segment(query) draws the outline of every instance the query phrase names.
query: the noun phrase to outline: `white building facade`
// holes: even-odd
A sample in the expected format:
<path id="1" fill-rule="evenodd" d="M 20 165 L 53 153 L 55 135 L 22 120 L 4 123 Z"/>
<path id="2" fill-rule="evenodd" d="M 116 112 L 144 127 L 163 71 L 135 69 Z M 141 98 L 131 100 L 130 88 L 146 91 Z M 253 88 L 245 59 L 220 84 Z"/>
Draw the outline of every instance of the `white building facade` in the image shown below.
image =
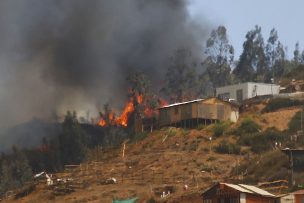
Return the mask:
<path id="1" fill-rule="evenodd" d="M 222 99 L 226 100 L 230 99 L 235 100 L 238 102 L 242 102 L 244 100 L 249 99 L 256 96 L 271 95 L 278 95 L 280 90 L 280 86 L 275 84 L 258 83 L 250 82 L 246 82 L 248 83 L 244 83 L 232 85 L 216 88 L 216 96 Z"/>

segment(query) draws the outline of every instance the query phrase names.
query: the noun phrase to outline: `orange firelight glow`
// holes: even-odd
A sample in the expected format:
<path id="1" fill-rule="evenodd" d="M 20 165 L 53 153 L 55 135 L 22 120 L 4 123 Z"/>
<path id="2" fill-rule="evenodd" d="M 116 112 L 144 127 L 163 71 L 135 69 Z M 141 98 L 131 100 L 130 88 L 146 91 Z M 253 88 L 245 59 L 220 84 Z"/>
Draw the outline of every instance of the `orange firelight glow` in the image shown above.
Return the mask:
<path id="1" fill-rule="evenodd" d="M 142 111 L 145 117 L 152 117 L 157 114 L 156 109 L 150 108 L 147 104 L 143 104 L 144 102 L 143 95 L 141 94 L 137 94 L 132 97 L 130 97 L 129 101 L 125 104 L 124 108 L 119 116 L 115 116 L 115 114 L 113 111 L 111 112 L 106 116 L 101 117 L 98 122 L 98 125 L 104 127 L 108 125 L 114 126 L 118 126 L 127 127 L 129 118 L 134 111 L 135 111 L 136 105 L 143 105 L 141 106 L 145 108 Z M 167 104 L 166 100 L 160 99 L 158 100 L 159 106 L 163 106 Z M 145 100 L 149 100 L 149 98 L 145 98 Z"/>
<path id="2" fill-rule="evenodd" d="M 133 99 L 127 103 L 121 115 L 115 120 L 116 122 L 116 124 L 126 127 L 127 127 L 129 115 L 134 111 L 134 108 Z"/>
<path id="3" fill-rule="evenodd" d="M 127 127 L 128 123 L 129 116 L 133 113 L 135 109 L 134 104 L 134 99 L 132 96 L 129 101 L 126 104 L 120 116 L 116 117 L 115 117 L 113 112 L 109 113 L 108 118 L 110 124 L 120 126 Z M 107 125 L 108 124 L 104 118 L 101 118 L 97 124 L 103 127 Z M 141 104 L 143 100 L 143 96 L 141 95 L 137 95 L 136 97 L 138 105 L 139 104 Z"/>
<path id="4" fill-rule="evenodd" d="M 104 119 L 102 118 L 101 118 L 98 123 L 98 125 L 102 126 L 103 128 L 106 124 L 106 123 Z"/>

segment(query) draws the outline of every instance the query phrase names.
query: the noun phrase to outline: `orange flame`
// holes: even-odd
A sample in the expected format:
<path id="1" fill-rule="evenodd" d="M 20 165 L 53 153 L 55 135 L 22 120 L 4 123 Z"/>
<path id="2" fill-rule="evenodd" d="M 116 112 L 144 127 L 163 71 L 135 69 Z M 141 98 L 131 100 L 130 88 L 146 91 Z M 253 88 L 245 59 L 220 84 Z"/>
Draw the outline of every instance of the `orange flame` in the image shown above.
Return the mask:
<path id="1" fill-rule="evenodd" d="M 137 98 L 137 102 L 140 104 L 142 104 L 143 100 L 143 96 L 142 95 L 138 95 Z"/>
<path id="2" fill-rule="evenodd" d="M 116 124 L 121 125 L 125 127 L 127 126 L 128 122 L 129 115 L 135 110 L 134 108 L 133 99 L 131 99 L 125 106 L 125 107 L 122 113 L 115 121 Z"/>
<path id="3" fill-rule="evenodd" d="M 102 126 L 103 128 L 106 124 L 106 121 L 102 118 L 101 117 L 98 123 L 98 125 Z"/>
<path id="4" fill-rule="evenodd" d="M 124 108 L 120 116 L 116 117 L 114 112 L 110 112 L 107 116 L 108 118 L 103 117 L 99 119 L 98 125 L 102 126 L 103 127 L 109 125 L 115 126 L 120 126 L 127 127 L 128 125 L 128 120 L 130 116 L 135 110 L 135 99 L 137 103 L 137 104 L 141 105 L 144 107 L 143 112 L 146 117 L 152 117 L 153 115 L 157 115 L 157 110 L 148 106 L 147 104 L 143 104 L 144 102 L 143 95 L 141 94 L 137 94 L 133 96 L 135 97 L 131 97 L 129 101 L 125 104 Z M 164 99 L 158 98 L 158 100 L 159 106 L 163 106 L 167 105 L 167 103 Z M 149 98 L 145 98 L 145 100 L 149 100 Z"/>
<path id="5" fill-rule="evenodd" d="M 111 125 L 116 125 L 120 126 L 127 127 L 128 123 L 129 116 L 130 116 L 132 112 L 134 112 L 135 109 L 134 104 L 134 99 L 135 98 L 131 97 L 129 102 L 127 102 L 121 114 L 121 115 L 116 118 L 113 112 L 109 113 L 108 118 L 110 126 Z M 104 118 L 100 118 L 98 125 L 102 126 L 103 127 L 107 125 L 108 124 Z M 136 97 L 138 105 L 139 103 L 140 105 L 143 101 L 143 96 L 141 95 L 137 95 Z"/>

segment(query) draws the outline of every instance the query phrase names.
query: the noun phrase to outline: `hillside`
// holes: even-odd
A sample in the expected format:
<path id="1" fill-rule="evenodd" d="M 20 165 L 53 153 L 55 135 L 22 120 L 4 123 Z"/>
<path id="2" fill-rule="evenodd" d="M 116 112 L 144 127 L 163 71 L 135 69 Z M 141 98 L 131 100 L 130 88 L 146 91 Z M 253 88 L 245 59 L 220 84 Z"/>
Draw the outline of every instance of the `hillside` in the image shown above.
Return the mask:
<path id="1" fill-rule="evenodd" d="M 36 182 L 35 186 L 30 189 L 31 193 L 18 199 L 10 197 L 2 201 L 5 202 L 32 203 L 39 202 L 111 202 L 113 198 L 126 198 L 136 196 L 143 202 L 150 200 L 173 202 L 200 202 L 199 194 L 213 183 L 218 181 L 235 182 L 246 182 L 254 184 L 261 181 L 271 181 L 281 179 L 287 179 L 287 157 L 278 150 L 274 149 L 256 154 L 250 150 L 250 146 L 242 145 L 236 133 L 244 120 L 249 117 L 261 126 L 262 132 L 270 127 L 275 127 L 281 131 L 286 130 L 291 119 L 300 108 L 295 107 L 280 109 L 274 112 L 260 113 L 265 104 L 250 105 L 244 110 L 238 123 L 230 125 L 218 136 L 214 136 L 216 125 L 190 130 L 174 128 L 165 128 L 146 134 L 141 134 L 138 139 L 127 142 L 125 146 L 125 156 L 122 157 L 123 145 L 117 148 L 97 148 L 88 152 L 87 161 L 79 165 L 67 166 L 63 173 L 52 174 L 54 178 L 59 179 L 63 181 L 52 186 L 47 186 L 45 180 Z M 223 142 L 233 146 L 240 146 L 239 150 L 233 147 L 226 152 L 219 153 L 218 147 Z M 117 180 L 117 184 L 111 184 L 106 180 L 113 177 Z M 167 194 L 170 189 L 170 195 L 164 198 L 159 198 L 164 190 Z M 282 161 L 271 165 L 270 159 Z M 188 185 L 188 190 L 184 190 L 184 184 Z M 16 192 L 21 194 L 26 190 L 20 190 Z M 295 175 L 301 177 L 301 173 Z"/>

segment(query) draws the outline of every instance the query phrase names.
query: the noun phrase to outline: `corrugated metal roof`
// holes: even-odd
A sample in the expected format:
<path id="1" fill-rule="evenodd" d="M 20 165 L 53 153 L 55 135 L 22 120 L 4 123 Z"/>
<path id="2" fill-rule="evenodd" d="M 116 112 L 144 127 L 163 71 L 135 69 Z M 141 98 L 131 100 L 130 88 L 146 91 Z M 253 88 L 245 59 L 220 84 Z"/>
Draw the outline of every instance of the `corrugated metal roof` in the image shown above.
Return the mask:
<path id="1" fill-rule="evenodd" d="M 246 193 L 258 195 L 266 197 L 276 197 L 276 196 L 266 191 L 251 185 L 239 184 L 220 183 L 219 183 L 218 184 L 213 186 L 207 190 L 203 193 L 201 194 L 203 195 L 212 189 L 212 188 L 217 187 L 219 186 L 217 185 L 224 185 L 238 191 L 242 193 Z"/>
<path id="2" fill-rule="evenodd" d="M 180 105 L 191 103 L 202 101 L 205 99 L 195 99 L 197 100 L 193 100 L 185 102 L 176 103 L 168 105 L 161 107 L 160 106 L 160 110 L 162 108 L 166 108 L 175 106 Z"/>
<path id="3" fill-rule="evenodd" d="M 253 192 L 254 193 L 259 194 L 263 196 L 275 197 L 276 196 L 268 192 L 257 187 L 250 185 L 240 184 L 238 185 L 244 188 Z"/>
<path id="4" fill-rule="evenodd" d="M 239 186 L 239 185 L 224 183 L 220 183 L 223 184 L 229 187 L 239 191 L 241 192 L 248 193 L 254 193 L 246 189 Z"/>
<path id="5" fill-rule="evenodd" d="M 228 88 L 241 86 L 247 84 L 261 85 L 268 86 L 276 87 L 280 87 L 280 85 L 269 83 L 265 83 L 249 82 L 244 82 L 246 83 L 242 83 L 229 85 L 218 87 L 216 89 Z"/>

